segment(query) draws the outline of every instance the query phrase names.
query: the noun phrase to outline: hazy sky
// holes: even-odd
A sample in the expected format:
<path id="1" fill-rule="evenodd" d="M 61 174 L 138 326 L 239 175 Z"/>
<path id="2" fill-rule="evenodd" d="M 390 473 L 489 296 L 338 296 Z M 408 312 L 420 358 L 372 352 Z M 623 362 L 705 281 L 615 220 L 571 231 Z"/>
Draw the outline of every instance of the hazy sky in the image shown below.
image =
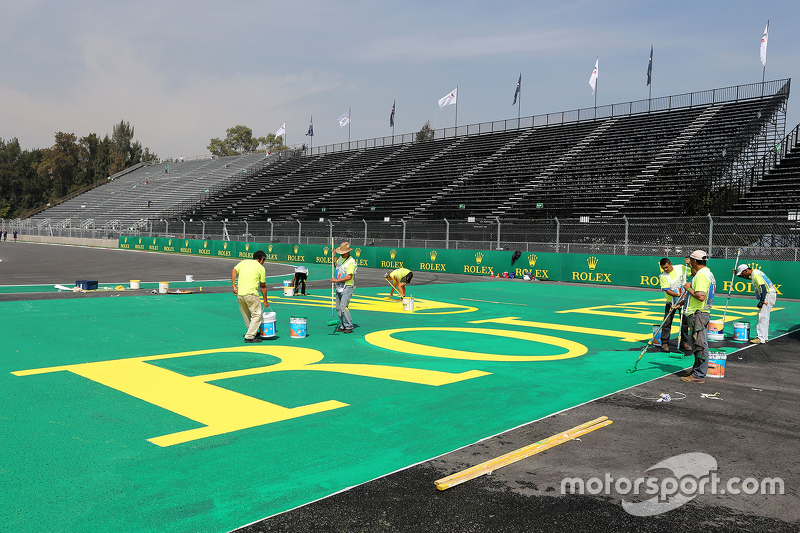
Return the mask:
<path id="1" fill-rule="evenodd" d="M 522 73 L 522 116 L 590 107 L 595 103 L 588 80 L 599 55 L 598 105 L 647 99 L 646 72 L 650 46 L 654 44 L 653 97 L 762 81 L 759 40 L 770 19 L 767 80 L 800 75 L 800 1 L 701 1 L 683 2 L 611 1 L 517 2 L 460 0 L 387 2 L 380 0 L 335 2 L 307 0 L 276 2 L 145 1 L 129 3 L 77 0 L 72 2 L 0 1 L 0 139 L 18 138 L 24 149 L 51 147 L 55 132 L 110 134 L 114 123 L 124 119 L 134 126 L 136 139 L 164 158 L 205 154 L 211 137 L 224 137 L 226 128 L 239 124 L 250 126 L 258 137 L 274 132 L 286 121 L 288 144 L 303 144 L 310 116 L 314 116 L 314 146 L 347 141 L 348 127 L 340 128 L 336 118 L 352 107 L 352 140 L 390 135 L 389 114 L 396 99 L 396 134 L 415 132 L 428 120 L 440 127 L 454 125 L 455 105 L 439 110 L 437 101 L 458 85 L 458 124 L 462 125 L 517 117 L 512 101 L 517 79 Z M 800 123 L 799 96 L 790 97 L 787 131 Z"/>

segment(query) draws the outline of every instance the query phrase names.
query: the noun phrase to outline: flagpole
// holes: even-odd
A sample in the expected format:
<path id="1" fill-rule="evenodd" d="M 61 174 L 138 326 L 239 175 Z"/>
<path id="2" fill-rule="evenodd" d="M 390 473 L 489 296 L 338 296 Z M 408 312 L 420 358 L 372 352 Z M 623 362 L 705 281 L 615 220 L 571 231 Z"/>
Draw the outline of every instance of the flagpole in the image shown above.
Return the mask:
<path id="1" fill-rule="evenodd" d="M 456 98 L 455 121 L 455 126 L 456 130 L 454 134 L 455 135 L 457 135 L 457 117 L 458 97 L 457 95 L 458 91 L 458 85 L 456 88 Z"/>
<path id="2" fill-rule="evenodd" d="M 518 105 L 518 128 L 520 127 L 519 120 L 520 122 L 521 104 L 521 73 L 520 75 L 519 82 L 520 88 L 519 86 Z"/>

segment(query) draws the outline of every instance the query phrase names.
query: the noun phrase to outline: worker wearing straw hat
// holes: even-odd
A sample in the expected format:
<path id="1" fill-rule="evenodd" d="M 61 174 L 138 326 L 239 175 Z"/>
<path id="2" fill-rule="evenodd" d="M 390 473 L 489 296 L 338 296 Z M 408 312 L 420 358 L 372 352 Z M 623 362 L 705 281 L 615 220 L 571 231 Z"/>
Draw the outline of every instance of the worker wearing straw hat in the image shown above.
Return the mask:
<path id="1" fill-rule="evenodd" d="M 693 277 L 692 282 L 685 283 L 684 288 L 689 294 L 689 300 L 687 305 L 686 314 L 690 329 L 690 334 L 695 361 L 691 370 L 685 372 L 681 380 L 693 383 L 704 383 L 710 354 L 707 337 L 707 329 L 716 287 L 715 277 L 706 264 L 708 258 L 706 253 L 701 250 L 695 250 L 690 256 L 690 266 Z"/>
<path id="2" fill-rule="evenodd" d="M 763 344 L 768 342 L 768 333 L 771 309 L 775 305 L 776 301 L 777 291 L 773 283 L 765 273 L 758 269 L 754 269 L 745 263 L 738 266 L 736 273 L 739 277 L 753 281 L 752 285 L 758 300 L 758 320 L 756 329 L 757 333 L 757 337 L 750 340 L 750 342 L 758 344 Z"/>
<path id="3" fill-rule="evenodd" d="M 331 278 L 331 282 L 335 284 L 336 288 L 336 306 L 340 321 L 338 331 L 345 333 L 352 333 L 353 329 L 353 324 L 349 310 L 349 303 L 354 290 L 354 282 L 357 269 L 356 261 L 350 255 L 351 250 L 349 242 L 344 242 L 333 251 L 340 256 L 337 260 L 334 254 L 334 263 L 336 266 L 336 278 Z"/>

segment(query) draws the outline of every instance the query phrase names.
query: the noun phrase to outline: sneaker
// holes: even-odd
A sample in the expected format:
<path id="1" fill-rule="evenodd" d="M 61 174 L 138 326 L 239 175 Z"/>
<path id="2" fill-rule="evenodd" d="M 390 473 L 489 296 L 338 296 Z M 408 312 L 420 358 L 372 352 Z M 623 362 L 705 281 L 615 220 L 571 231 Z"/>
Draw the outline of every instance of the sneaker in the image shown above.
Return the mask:
<path id="1" fill-rule="evenodd" d="M 690 376 L 683 377 L 682 376 L 681 381 L 692 383 L 696 383 L 701 384 L 705 382 L 705 380 L 703 379 L 698 378 L 692 375 L 688 375 Z"/>
<path id="2" fill-rule="evenodd" d="M 340 326 L 338 327 L 337 327 L 335 331 L 338 332 L 344 332 L 345 330 L 345 328 L 343 328 Z"/>
<path id="3" fill-rule="evenodd" d="M 343 329 L 342 332 L 347 334 L 348 333 L 352 333 L 353 331 L 353 329 Z"/>
<path id="4" fill-rule="evenodd" d="M 754 339 L 750 339 L 750 342 L 756 344 L 763 344 L 766 342 L 762 342 L 760 339 L 756 338 L 752 338 Z"/>
<path id="5" fill-rule="evenodd" d="M 255 337 L 252 339 L 248 339 L 246 338 L 244 339 L 245 343 L 258 343 L 262 342 L 262 339 L 259 337 Z"/>
<path id="6" fill-rule="evenodd" d="M 681 347 L 682 351 L 683 350 L 689 351 L 692 350 L 691 346 L 687 343 L 683 343 Z"/>
<path id="7" fill-rule="evenodd" d="M 692 375 L 692 371 L 691 369 L 680 372 L 678 375 L 681 377 L 688 377 Z"/>
<path id="8" fill-rule="evenodd" d="M 666 344 L 662 344 L 661 351 L 664 352 L 669 353 L 670 351 L 670 349 L 668 345 Z"/>

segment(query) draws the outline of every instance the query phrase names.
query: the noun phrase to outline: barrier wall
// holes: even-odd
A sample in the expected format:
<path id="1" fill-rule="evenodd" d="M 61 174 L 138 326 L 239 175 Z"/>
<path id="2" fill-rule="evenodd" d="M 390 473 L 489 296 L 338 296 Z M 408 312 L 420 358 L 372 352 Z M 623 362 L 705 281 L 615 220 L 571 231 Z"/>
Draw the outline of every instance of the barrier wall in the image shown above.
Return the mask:
<path id="1" fill-rule="evenodd" d="M 540 253 L 524 253 L 512 264 L 513 251 L 486 251 L 441 249 L 398 248 L 355 246 L 352 254 L 359 266 L 389 270 L 402 267 L 415 271 L 435 272 L 484 276 L 499 275 L 506 272 L 518 277 L 528 274 L 544 281 L 563 281 L 659 289 L 660 257 Z M 148 237 L 119 237 L 119 248 L 240 259 L 251 258 L 256 250 L 264 250 L 269 262 L 324 264 L 331 264 L 331 245 L 308 245 L 257 243 Z M 776 285 L 780 297 L 800 299 L 800 265 L 796 262 L 770 261 L 748 262 L 744 256 L 741 262 L 765 271 Z M 717 278 L 717 294 L 726 294 L 730 286 L 735 259 L 709 259 L 708 266 Z M 733 283 L 733 294 L 752 294 L 752 285 L 746 280 L 737 277 Z M 677 264 L 684 259 L 672 257 L 673 263 Z"/>

